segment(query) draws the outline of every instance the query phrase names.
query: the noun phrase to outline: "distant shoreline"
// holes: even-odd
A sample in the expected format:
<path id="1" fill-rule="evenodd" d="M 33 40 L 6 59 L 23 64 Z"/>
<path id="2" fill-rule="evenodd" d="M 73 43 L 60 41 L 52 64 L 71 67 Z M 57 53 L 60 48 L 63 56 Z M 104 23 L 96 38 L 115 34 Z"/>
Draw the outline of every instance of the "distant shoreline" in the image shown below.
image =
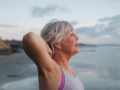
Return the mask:
<path id="1" fill-rule="evenodd" d="M 22 41 L 18 40 L 3 40 L 5 44 L 11 47 L 11 50 L 5 51 L 0 51 L 0 55 L 9 55 L 15 53 L 19 53 L 23 50 L 22 45 Z M 98 45 L 91 44 L 87 44 L 79 43 L 79 48 L 90 47 L 104 46 L 120 46 L 120 45 L 114 44 L 96 44 Z"/>
<path id="2" fill-rule="evenodd" d="M 22 51 L 20 50 L 23 50 L 22 45 L 22 41 L 18 40 L 3 40 L 3 41 L 6 45 L 10 46 L 11 50 L 4 51 L 0 51 L 0 55 L 9 55 L 14 53 L 18 53 Z M 96 47 L 98 45 L 87 44 L 79 43 L 79 46 L 80 48 L 85 47 Z"/>
<path id="3" fill-rule="evenodd" d="M 0 51 L 0 55 L 8 55 L 16 53 L 21 53 L 22 51 L 22 49 L 10 49 L 12 50 L 4 51 Z"/>
<path id="4" fill-rule="evenodd" d="M 10 47 L 10 49 L 6 49 L 0 50 L 0 55 L 9 55 L 15 53 L 20 53 L 22 50 L 22 41 L 14 40 L 2 40 L 6 45 Z"/>
<path id="5" fill-rule="evenodd" d="M 79 47 L 97 47 L 97 45 L 89 44 L 87 44 L 79 43 Z"/>

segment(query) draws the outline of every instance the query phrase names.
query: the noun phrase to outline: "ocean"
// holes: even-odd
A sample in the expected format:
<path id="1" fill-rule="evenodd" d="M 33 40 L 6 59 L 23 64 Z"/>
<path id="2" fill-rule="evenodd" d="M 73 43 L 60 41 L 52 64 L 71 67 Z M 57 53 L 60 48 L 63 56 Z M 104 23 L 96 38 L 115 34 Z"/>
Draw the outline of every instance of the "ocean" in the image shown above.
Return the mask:
<path id="1" fill-rule="evenodd" d="M 80 52 L 73 56 L 69 62 L 69 66 L 74 72 L 81 81 L 83 83 L 85 90 L 120 90 L 120 46 L 98 46 L 96 47 L 91 47 L 79 48 Z M 8 55 L 10 56 L 0 56 L 0 63 L 2 59 L 6 61 L 5 63 L 7 63 L 7 61 L 6 59 L 14 60 L 14 62 L 18 60 L 22 60 L 22 62 L 17 62 L 18 66 L 14 69 L 11 69 L 14 71 L 10 71 L 9 69 L 9 73 L 7 72 L 9 74 L 13 74 L 17 76 L 15 77 L 5 77 L 6 74 L 3 75 L 1 74 L 0 82 L 4 81 L 4 82 L 4 83 L 0 83 L 0 90 L 39 90 L 37 75 L 37 69 L 33 62 L 30 62 L 29 61 L 31 61 L 26 55 L 24 52 L 23 53 Z M 9 63 L 8 63 L 7 66 L 11 67 Z M 24 63 L 28 63 L 29 62 L 29 64 L 26 64 Z M 6 73 L 5 71 L 2 73 Z M 13 64 L 16 65 L 16 64 L 17 63 Z M 5 80 L 7 81 L 5 82 L 4 79 Z M 2 62 L 1 65 L 3 64 Z M 3 66 L 2 68 L 4 69 Z M 27 61 L 25 61 L 26 59 Z M 0 70 L 2 70 L 1 68 Z"/>
<path id="2" fill-rule="evenodd" d="M 69 65 L 70 65 L 75 73 L 80 79 L 82 82 L 84 86 L 85 90 L 120 90 L 120 46 L 96 46 L 98 47 L 81 48 L 79 48 L 80 52 L 73 57 L 72 58 L 70 61 Z"/>

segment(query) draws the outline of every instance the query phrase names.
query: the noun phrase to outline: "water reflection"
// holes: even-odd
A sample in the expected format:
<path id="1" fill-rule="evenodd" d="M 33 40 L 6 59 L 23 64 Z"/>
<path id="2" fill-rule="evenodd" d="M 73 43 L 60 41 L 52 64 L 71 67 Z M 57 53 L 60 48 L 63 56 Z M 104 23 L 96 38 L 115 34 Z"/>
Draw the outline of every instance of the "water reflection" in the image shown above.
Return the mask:
<path id="1" fill-rule="evenodd" d="M 95 52 L 95 50 L 82 50 L 79 52 Z"/>
<path id="2" fill-rule="evenodd" d="M 96 73 L 99 77 L 100 78 L 106 78 L 104 79 L 109 78 L 116 80 L 120 80 L 120 69 L 118 69 L 107 67 L 103 67 L 92 65 L 77 63 L 73 63 L 69 65 L 72 65 L 72 67 L 77 74 L 79 71 L 79 74 L 85 72 L 90 72 L 91 71 Z"/>
<path id="3" fill-rule="evenodd" d="M 92 65 L 87 64 L 75 63 L 70 63 L 70 65 L 72 68 L 72 69 L 75 73 L 80 78 L 84 85 L 85 89 L 86 90 L 120 90 L 120 69 L 117 69 L 108 67 L 104 67 Z"/>

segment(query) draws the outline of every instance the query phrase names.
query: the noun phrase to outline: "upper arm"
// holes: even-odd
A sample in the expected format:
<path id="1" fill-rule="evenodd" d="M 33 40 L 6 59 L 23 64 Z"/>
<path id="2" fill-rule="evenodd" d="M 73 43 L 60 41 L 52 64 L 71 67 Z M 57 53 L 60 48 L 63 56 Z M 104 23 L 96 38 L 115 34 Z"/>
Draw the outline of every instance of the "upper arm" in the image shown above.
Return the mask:
<path id="1" fill-rule="evenodd" d="M 29 57 L 34 61 L 38 68 L 39 72 L 45 74 L 45 73 L 50 71 L 53 70 L 54 66 L 55 66 L 55 62 L 50 56 L 47 51 L 44 43 L 45 43 L 43 39 L 41 39 L 43 38 L 39 36 L 34 34 L 35 33 L 29 33 L 27 34 L 23 37 L 22 44 L 24 50 Z"/>

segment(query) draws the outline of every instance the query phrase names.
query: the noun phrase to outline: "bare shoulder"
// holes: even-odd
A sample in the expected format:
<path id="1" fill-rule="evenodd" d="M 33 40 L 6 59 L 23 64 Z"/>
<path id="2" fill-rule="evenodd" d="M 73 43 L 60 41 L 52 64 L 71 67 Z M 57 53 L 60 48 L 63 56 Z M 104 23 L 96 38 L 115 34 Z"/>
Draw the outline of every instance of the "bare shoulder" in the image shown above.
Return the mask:
<path id="1" fill-rule="evenodd" d="M 23 36 L 23 38 L 22 42 L 25 43 L 25 42 L 28 43 L 32 43 L 38 40 L 39 38 L 40 40 L 40 36 L 39 36 L 32 32 L 30 32 L 26 34 Z M 42 39 L 42 38 L 41 37 L 41 39 Z"/>
<path id="2" fill-rule="evenodd" d="M 62 73 L 60 69 L 60 68 L 54 60 L 53 63 L 54 67 L 52 71 L 53 72 L 47 72 L 47 78 L 43 77 L 45 76 L 39 75 L 39 85 L 41 90 L 58 90 L 59 86 L 60 87 L 62 80 Z"/>

